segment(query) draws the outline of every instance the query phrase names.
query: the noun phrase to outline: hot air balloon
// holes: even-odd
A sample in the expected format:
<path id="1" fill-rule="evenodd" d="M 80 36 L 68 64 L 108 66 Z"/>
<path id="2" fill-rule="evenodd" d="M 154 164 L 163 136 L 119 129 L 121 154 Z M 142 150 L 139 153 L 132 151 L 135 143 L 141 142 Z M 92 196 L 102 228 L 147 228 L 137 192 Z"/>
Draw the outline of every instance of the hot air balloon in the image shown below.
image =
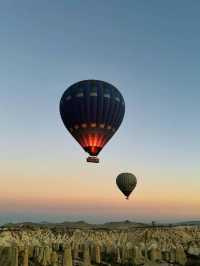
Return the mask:
<path id="1" fill-rule="evenodd" d="M 64 125 L 85 151 L 91 155 L 86 159 L 89 162 L 99 163 L 97 156 L 102 149 L 115 133 L 119 127 L 123 119 L 125 111 L 125 103 L 123 97 L 117 88 L 107 82 L 98 80 L 83 80 L 72 85 L 65 91 L 60 100 L 60 114 Z"/>
<path id="2" fill-rule="evenodd" d="M 129 173 L 122 173 L 118 175 L 116 179 L 116 183 L 121 192 L 126 196 L 126 199 L 129 199 L 129 197 L 132 191 L 133 191 L 137 184 L 137 180 L 135 176 L 133 174 Z"/>

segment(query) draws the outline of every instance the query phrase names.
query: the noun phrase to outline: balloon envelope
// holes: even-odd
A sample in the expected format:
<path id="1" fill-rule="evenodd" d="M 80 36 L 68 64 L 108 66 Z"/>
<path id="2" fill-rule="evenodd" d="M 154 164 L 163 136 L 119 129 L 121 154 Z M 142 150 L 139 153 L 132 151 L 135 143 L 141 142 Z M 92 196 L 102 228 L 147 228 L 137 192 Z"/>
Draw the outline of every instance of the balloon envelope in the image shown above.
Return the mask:
<path id="1" fill-rule="evenodd" d="M 62 96 L 60 102 L 60 115 L 65 126 L 86 152 L 87 152 L 92 156 L 96 156 L 115 133 L 119 127 L 123 119 L 125 111 L 125 103 L 123 97 L 117 88 L 107 82 L 98 80 L 84 80 L 74 84 L 67 89 Z"/>
<path id="2" fill-rule="evenodd" d="M 129 196 L 136 186 L 137 184 L 137 180 L 135 176 L 133 174 L 129 173 L 122 173 L 118 175 L 116 179 L 116 183 L 121 192 L 125 195 L 128 200 L 128 198 Z"/>

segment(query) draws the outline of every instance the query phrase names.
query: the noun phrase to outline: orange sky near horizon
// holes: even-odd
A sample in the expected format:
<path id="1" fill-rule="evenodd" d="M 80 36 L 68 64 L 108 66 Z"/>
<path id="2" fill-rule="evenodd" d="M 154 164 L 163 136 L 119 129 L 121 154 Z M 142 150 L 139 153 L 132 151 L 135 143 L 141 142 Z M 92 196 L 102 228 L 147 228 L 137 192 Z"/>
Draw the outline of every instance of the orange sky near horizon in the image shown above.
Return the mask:
<path id="1" fill-rule="evenodd" d="M 81 165 L 73 166 L 77 163 L 71 163 L 67 169 L 64 161 L 59 162 L 52 164 L 48 161 L 48 165 L 40 163 L 36 160 L 30 161 L 13 161 L 12 167 L 8 167 L 10 161 L 6 162 L 1 170 L 4 175 L 4 181 L 1 185 L 0 204 L 0 208 L 1 212 L 10 212 L 18 210 L 21 212 L 41 213 L 49 213 L 57 215 L 67 213 L 72 215 L 81 213 L 112 217 L 118 217 L 142 219 L 145 217 L 161 219 L 193 219 L 199 217 L 199 212 L 200 200 L 198 186 L 189 183 L 186 173 L 175 171 L 174 174 L 178 175 L 182 175 L 182 184 L 178 183 L 180 179 L 168 179 L 167 176 L 173 172 L 165 169 L 156 169 L 140 170 L 142 176 L 138 178 L 138 184 L 129 201 L 126 201 L 121 193 L 115 185 L 115 177 L 113 174 L 114 162 L 109 165 L 103 161 L 103 166 L 99 165 L 88 165 L 84 162 L 84 158 L 81 158 Z M 104 174 L 101 177 L 102 169 Z M 162 172 L 162 180 L 160 177 Z M 34 167 L 38 165 L 37 169 Z"/>

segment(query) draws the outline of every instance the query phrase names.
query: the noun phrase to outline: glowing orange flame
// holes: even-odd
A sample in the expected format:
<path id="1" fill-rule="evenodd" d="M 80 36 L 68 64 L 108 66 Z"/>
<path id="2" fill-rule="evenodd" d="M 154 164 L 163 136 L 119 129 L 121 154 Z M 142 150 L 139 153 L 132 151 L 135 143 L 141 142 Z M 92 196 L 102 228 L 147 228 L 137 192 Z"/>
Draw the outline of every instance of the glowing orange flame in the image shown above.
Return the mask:
<path id="1" fill-rule="evenodd" d="M 107 141 L 107 137 L 103 134 L 95 133 L 91 133 L 89 134 L 84 134 L 80 140 L 80 143 L 81 145 L 90 155 L 95 156 L 98 154 L 103 147 Z"/>

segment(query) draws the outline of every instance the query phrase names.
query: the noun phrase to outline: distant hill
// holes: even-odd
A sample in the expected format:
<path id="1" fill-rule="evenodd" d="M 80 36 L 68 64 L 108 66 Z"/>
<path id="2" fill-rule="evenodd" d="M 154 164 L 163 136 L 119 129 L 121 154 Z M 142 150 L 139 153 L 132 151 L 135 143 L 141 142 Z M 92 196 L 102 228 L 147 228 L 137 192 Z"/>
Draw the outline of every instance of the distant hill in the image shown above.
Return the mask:
<path id="1" fill-rule="evenodd" d="M 50 229 L 55 228 L 59 229 L 72 228 L 81 228 L 79 229 L 87 228 L 91 228 L 96 226 L 87 223 L 83 221 L 79 221 L 71 222 L 66 221 L 61 223 L 52 223 L 45 221 L 42 222 L 38 223 L 31 222 L 13 223 L 7 223 L 0 227 L 5 228 L 14 228 L 12 229 L 19 228 L 35 229 L 42 228 L 48 228 Z"/>
<path id="2" fill-rule="evenodd" d="M 66 222 L 56 224 L 52 224 L 55 226 L 55 225 L 59 227 L 63 227 L 74 228 L 89 228 L 93 226 L 93 225 L 90 224 L 83 221 L 78 221 L 72 222 L 64 221 Z"/>
<path id="3" fill-rule="evenodd" d="M 137 227 L 148 227 L 153 225 L 151 224 L 144 223 L 129 221 L 130 220 L 127 220 L 123 221 L 109 222 L 102 224 L 90 224 L 84 221 L 70 221 L 72 222 L 67 221 L 60 223 L 52 223 L 45 221 L 38 223 L 31 222 L 15 223 L 9 223 L 5 224 L 0 228 L 24 229 L 22 228 L 31 229 L 45 228 L 58 230 L 77 229 L 98 229 L 113 230 L 118 229 L 120 230 L 133 229 Z M 200 221 L 182 221 L 184 222 L 172 223 L 171 222 L 170 226 L 185 226 L 200 225 Z M 154 226 L 169 226 L 169 224 L 163 224 L 157 224 Z"/>
<path id="4" fill-rule="evenodd" d="M 71 222 L 67 221 L 60 223 L 52 223 L 45 221 L 38 223 L 29 222 L 17 223 L 11 223 L 5 224 L 1 227 L 12 228 L 25 228 L 34 229 L 41 228 L 45 228 L 54 229 L 52 228 L 61 229 L 76 228 L 79 229 L 129 229 L 133 227 L 144 227 L 148 225 L 143 223 L 138 223 L 126 220 L 127 221 L 111 222 L 110 222 L 102 224 L 90 224 L 84 221 L 75 221 Z"/>
<path id="5" fill-rule="evenodd" d="M 190 225 L 200 225 L 200 221 L 182 221 L 184 222 L 180 222 L 176 223 L 176 225 L 180 225 L 184 226 L 185 224 L 185 226 Z"/>
<path id="6" fill-rule="evenodd" d="M 103 225 L 103 227 L 113 229 L 129 229 L 133 227 L 144 227 L 148 225 L 144 223 L 139 223 L 130 221 L 128 220 L 124 220 L 126 221 L 112 222 L 108 222 Z"/>

